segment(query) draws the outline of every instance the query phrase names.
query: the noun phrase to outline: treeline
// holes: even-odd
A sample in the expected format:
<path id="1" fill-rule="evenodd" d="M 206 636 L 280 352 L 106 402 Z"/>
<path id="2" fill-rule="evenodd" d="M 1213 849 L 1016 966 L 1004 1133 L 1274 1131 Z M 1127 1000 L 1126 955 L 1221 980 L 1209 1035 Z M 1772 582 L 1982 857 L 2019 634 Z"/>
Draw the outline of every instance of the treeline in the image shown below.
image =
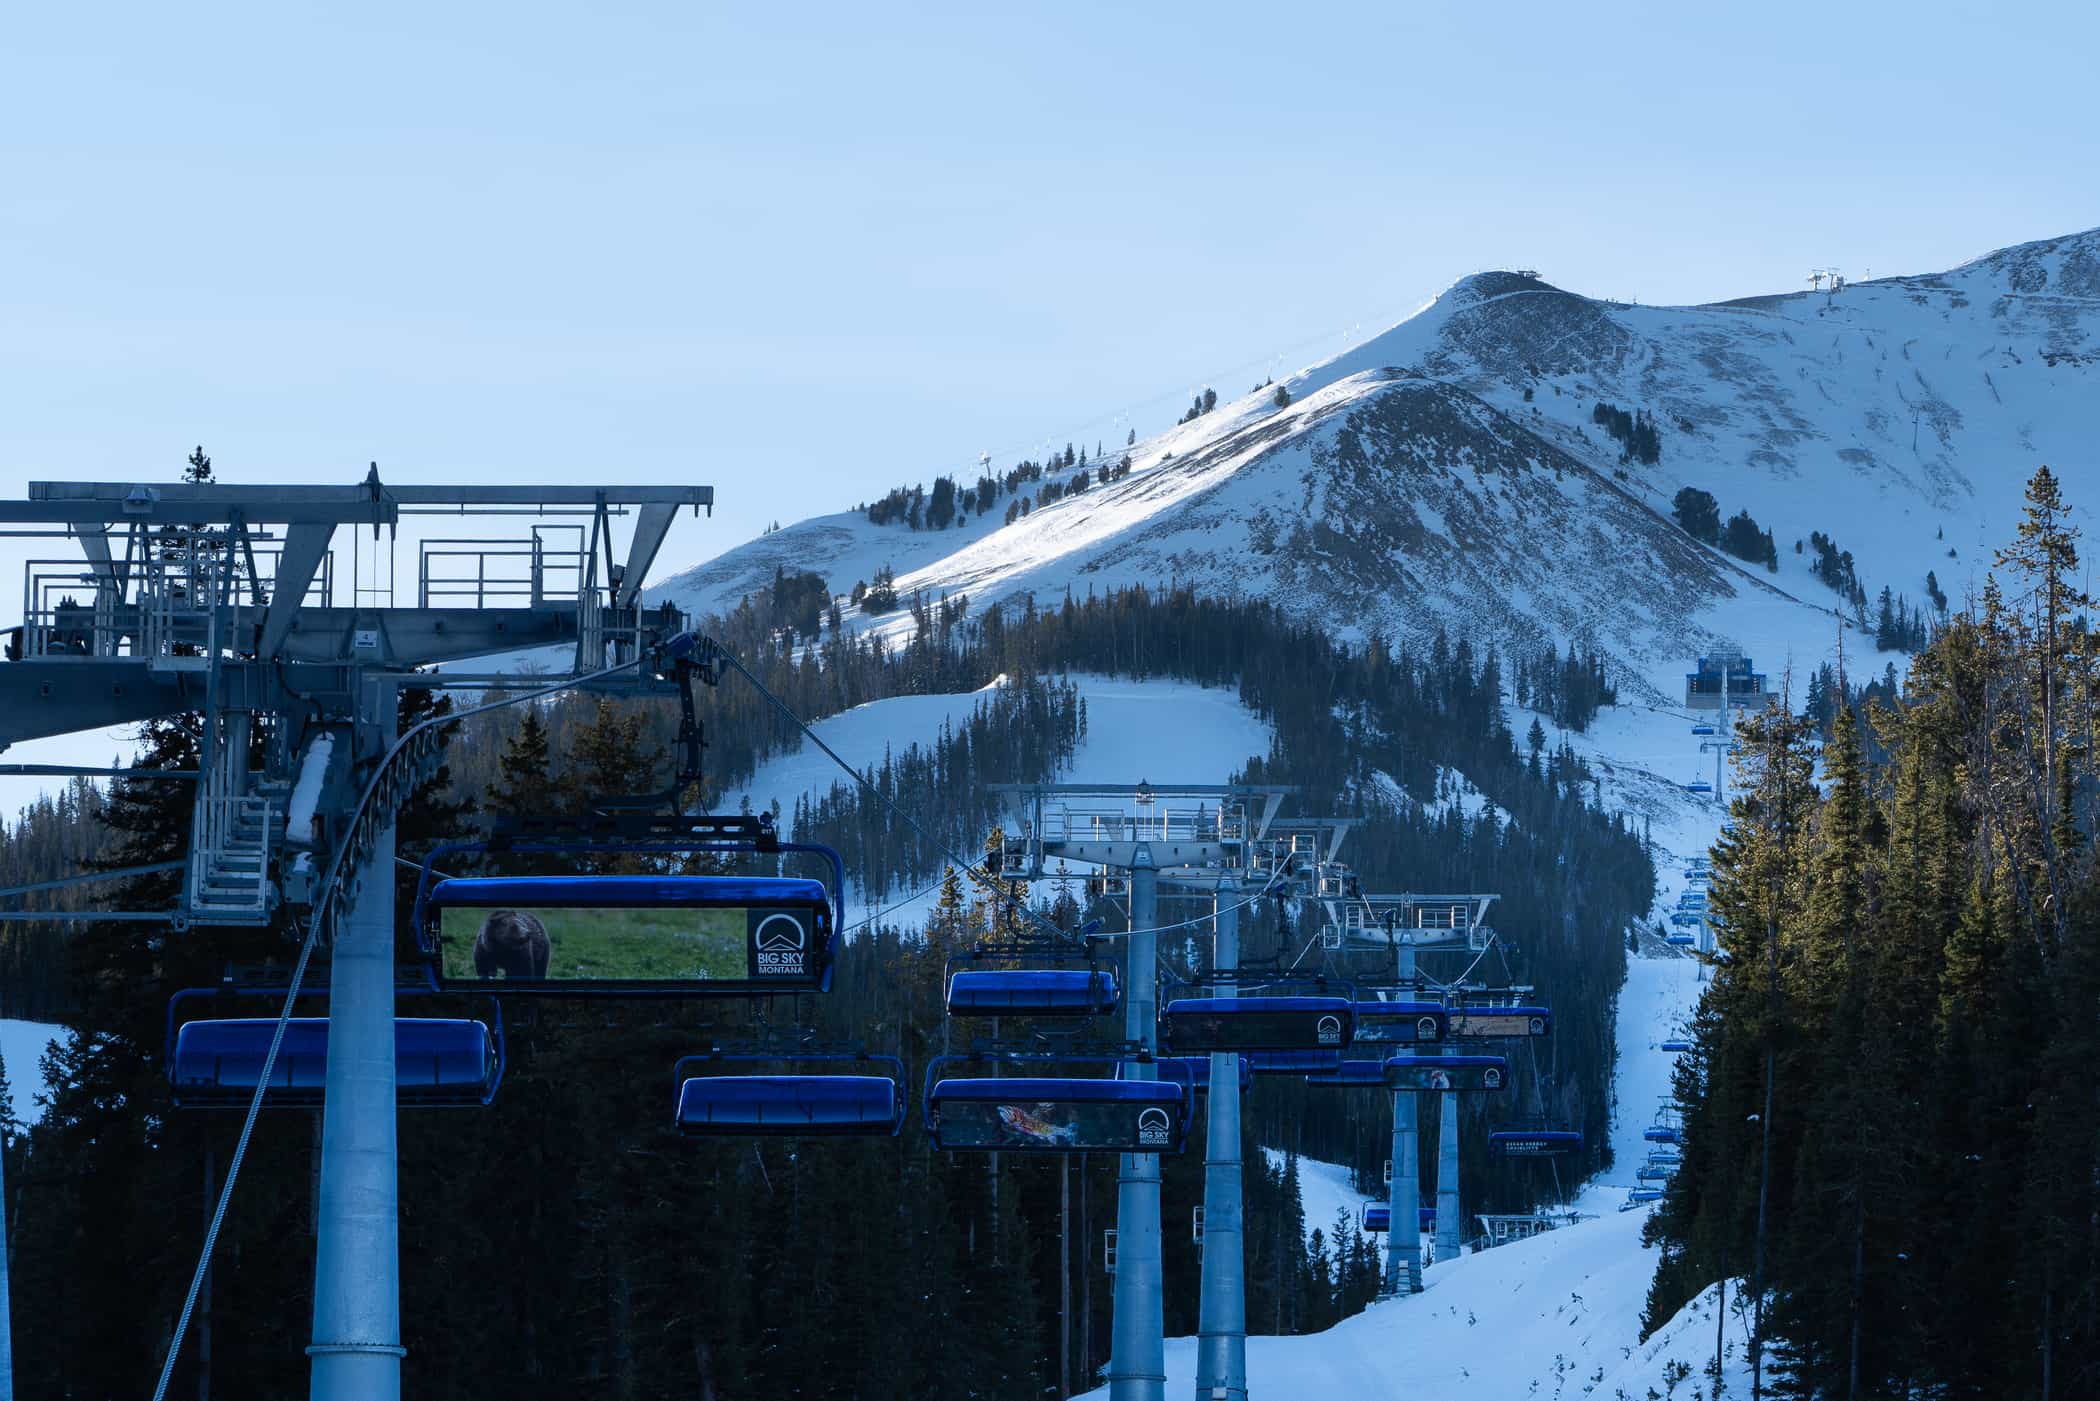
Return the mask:
<path id="1" fill-rule="evenodd" d="M 1516 662 L 1513 675 L 1514 695 L 1517 705 L 1546 713 L 1558 727 L 1584 732 L 1601 707 L 1616 704 L 1618 694 L 1607 678 L 1602 657 L 1593 649 L 1581 655 L 1572 647 L 1564 658 L 1555 644 L 1549 643 L 1544 649 Z"/>
<path id="2" fill-rule="evenodd" d="M 1837 717 L 1818 786 L 1809 724 L 1773 711 L 1744 726 L 1745 778 L 1715 859 L 1711 898 L 1724 950 L 1677 1072 L 1686 1159 L 1648 1233 L 1664 1247 L 1646 1318 L 1652 1329 L 1713 1279 L 1750 1275 L 1779 1396 L 2077 1397 L 2100 1388 L 2100 1139 L 2094 1135 L 2093 1066 L 2100 1061 L 2100 880 L 2094 840 L 2100 655 L 2090 644 L 2071 511 L 2046 467 L 2028 483 L 2024 522 L 1975 610 L 1955 617 L 1914 661 L 1900 703 L 1876 704 L 1867 719 L 1887 758 L 1871 763 L 1849 710 Z"/>
<path id="3" fill-rule="evenodd" d="M 29 885 L 84 874 L 99 864 L 114 842 L 104 818 L 106 797 L 89 779 L 75 777 L 55 793 L 41 794 L 9 824 L 0 824 L 0 886 Z M 0 1018 L 53 1021 L 69 1006 L 70 994 L 64 979 L 64 924 L 0 921 Z M 81 910 L 93 907 L 98 893 L 91 885 L 31 894 L 9 908 Z M 170 784 L 187 798 L 194 792 L 190 784 Z M 22 1080 L 24 1067 L 15 1068 L 16 1079 Z"/>

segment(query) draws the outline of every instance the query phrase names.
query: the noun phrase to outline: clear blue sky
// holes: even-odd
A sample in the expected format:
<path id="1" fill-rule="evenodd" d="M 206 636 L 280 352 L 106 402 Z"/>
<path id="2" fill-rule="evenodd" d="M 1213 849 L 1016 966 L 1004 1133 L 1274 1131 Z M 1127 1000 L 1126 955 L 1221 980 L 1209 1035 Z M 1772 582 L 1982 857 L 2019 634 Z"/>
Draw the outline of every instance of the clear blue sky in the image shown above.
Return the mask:
<path id="1" fill-rule="evenodd" d="M 372 457 L 395 478 L 708 480 L 721 494 L 716 524 L 681 527 L 663 562 L 688 563 L 780 519 L 833 509 L 993 452 L 1002 465 L 1041 446 L 1162 427 L 1204 382 L 1231 394 L 1371 334 L 1470 270 L 1524 264 L 1575 290 L 1653 301 L 1702 300 L 1798 286 L 1813 265 L 1876 273 L 1933 270 L 1996 246 L 2100 223 L 2100 128 L 2091 105 L 2100 7 L 2081 5 L 1154 5 L 33 5 L 9 14 L 0 81 L 0 490 L 44 476 L 170 477 L 198 441 L 230 479 L 355 479 Z"/>

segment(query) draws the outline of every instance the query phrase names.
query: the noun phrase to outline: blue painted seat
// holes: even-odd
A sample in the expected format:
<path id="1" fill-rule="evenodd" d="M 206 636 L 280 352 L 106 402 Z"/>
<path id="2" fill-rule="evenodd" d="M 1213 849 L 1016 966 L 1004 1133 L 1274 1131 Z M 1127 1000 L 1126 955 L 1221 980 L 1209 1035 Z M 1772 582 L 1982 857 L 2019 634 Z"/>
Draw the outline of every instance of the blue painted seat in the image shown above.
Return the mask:
<path id="1" fill-rule="evenodd" d="M 1665 1052 L 1672 1053 L 1688 1052 L 1691 1048 L 1691 1044 L 1688 1040 L 1680 1038 L 1663 1039 L 1659 1044 L 1659 1049 Z"/>
<path id="2" fill-rule="evenodd" d="M 1677 1128 L 1667 1125 L 1651 1125 L 1643 1131 L 1643 1139 L 1650 1142 L 1674 1144 L 1680 1141 L 1680 1136 Z"/>
<path id="3" fill-rule="evenodd" d="M 1452 1009 L 1450 1013 L 1449 1034 L 1452 1039 L 1506 1039 L 1550 1035 L 1552 1023 L 1550 1008 L 1542 1006 L 1472 1006 Z"/>
<path id="4" fill-rule="evenodd" d="M 676 1107 L 676 1128 L 683 1134 L 694 1136 L 837 1136 L 894 1134 L 901 1127 L 902 1107 L 898 1083 L 887 1076 L 818 1074 L 690 1077 L 681 1082 Z"/>
<path id="5" fill-rule="evenodd" d="M 396 1101 L 403 1107 L 487 1105 L 492 1099 L 503 1069 L 498 1047 L 487 1025 L 475 1020 L 397 1018 L 395 1022 Z M 175 1104 L 182 1108 L 245 1107 L 250 1103 L 277 1026 L 276 1018 L 193 1020 L 178 1028 L 167 1071 Z M 324 1018 L 299 1017 L 288 1020 L 264 1101 L 266 1107 L 319 1107 L 324 1100 L 329 1022 Z"/>
<path id="6" fill-rule="evenodd" d="M 1099 968 L 1009 969 L 965 969 L 950 973 L 946 993 L 946 1010 L 950 1016 L 1089 1016 L 1111 1014 L 1119 1004 L 1119 990 L 1113 969 Z"/>
<path id="7" fill-rule="evenodd" d="M 1300 1075 L 1333 1069 L 1341 1063 L 1344 1053 L 1339 1049 L 1327 1050 L 1273 1051 L 1257 1051 L 1248 1053 L 1244 1058 L 1255 1075 L 1281 1074 Z"/>
<path id="8" fill-rule="evenodd" d="M 1386 1205 L 1366 1205 L 1362 1212 L 1361 1230 L 1368 1234 L 1384 1233 L 1389 1231 L 1391 1214 L 1390 1207 Z"/>
<path id="9" fill-rule="evenodd" d="M 1685 947 L 1694 946 L 1697 942 L 1697 936 L 1689 933 L 1672 933 L 1666 936 L 1667 943 L 1674 946 Z"/>
<path id="10" fill-rule="evenodd" d="M 1661 1200 L 1664 1195 L 1663 1190 L 1659 1188 L 1637 1187 L 1629 1192 L 1629 1205 L 1647 1203 Z"/>

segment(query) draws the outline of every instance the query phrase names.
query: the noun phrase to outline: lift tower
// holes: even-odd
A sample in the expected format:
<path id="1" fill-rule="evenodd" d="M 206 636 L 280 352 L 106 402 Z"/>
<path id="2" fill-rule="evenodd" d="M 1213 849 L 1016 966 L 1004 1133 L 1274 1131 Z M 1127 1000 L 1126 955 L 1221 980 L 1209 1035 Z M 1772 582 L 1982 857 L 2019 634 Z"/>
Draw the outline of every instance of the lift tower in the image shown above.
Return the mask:
<path id="1" fill-rule="evenodd" d="M 396 696 L 402 685 L 483 687 L 512 678 L 419 675 L 416 668 L 531 648 L 566 648 L 569 666 L 538 678 L 632 693 L 664 690 L 646 660 L 686 623 L 674 610 L 643 607 L 639 589 L 680 507 L 712 508 L 711 487 L 390 485 L 375 468 L 354 486 L 33 481 L 25 501 L 0 502 L 0 526 L 75 541 L 79 556 L 26 565 L 23 625 L 10 631 L 0 672 L 0 744 L 193 712 L 203 721 L 190 853 L 177 907 L 99 916 L 164 921 L 179 931 L 211 925 L 264 925 L 304 906 L 332 951 L 330 1019 L 318 1201 L 310 1395 L 319 1401 L 389 1401 L 401 1387 L 394 1042 L 393 809 L 435 757 L 434 745 L 394 755 Z M 403 517 L 531 517 L 520 539 L 418 540 L 415 599 L 396 603 L 393 562 Z M 370 528 L 372 569 L 359 568 L 360 533 Z M 337 567 L 338 530 L 353 566 Z M 626 548 L 615 549 L 615 520 L 625 524 Z"/>
<path id="2" fill-rule="evenodd" d="M 991 790 L 1013 796 L 1023 810 L 1023 821 L 1003 841 L 1001 876 L 1039 881 L 1051 875 L 1044 863 L 1053 860 L 1123 871 L 1129 881 L 1130 921 L 1125 977 L 1125 1040 L 1157 1050 L 1157 910 L 1161 875 L 1245 869 L 1250 844 L 1264 837 L 1289 787 L 1239 785 L 1156 785 L 1142 781 L 1133 785 L 994 785 Z M 1159 1200 L 1160 1170 L 1157 1154 L 1123 1154 L 1120 1161 L 1109 1383 L 1112 1401 L 1165 1401 L 1163 1297 Z M 1221 1076 L 1213 1059 L 1211 1114 L 1217 1115 L 1220 1083 L 1231 1084 L 1236 1118 L 1237 1064 Z M 1124 1063 L 1124 1078 L 1150 1080 L 1157 1074 L 1149 1060 Z"/>
<path id="3" fill-rule="evenodd" d="M 1324 949 L 1352 953 L 1385 952 L 1393 957 L 1398 991 L 1403 998 L 1419 986 L 1418 953 L 1433 951 L 1485 952 L 1495 937 L 1485 918 L 1494 894 L 1362 894 L 1353 877 L 1333 871 L 1322 878 L 1320 896 L 1328 920 L 1321 934 Z M 1422 1268 L 1417 1213 L 1420 1201 L 1418 1175 L 1419 1091 L 1394 1091 L 1391 1164 L 1385 1293 L 1420 1292 Z M 1460 1248 L 1459 1168 L 1457 1095 L 1439 1092 L 1440 1134 L 1437 1186 L 1436 1247 L 1439 1259 L 1456 1259 Z"/>

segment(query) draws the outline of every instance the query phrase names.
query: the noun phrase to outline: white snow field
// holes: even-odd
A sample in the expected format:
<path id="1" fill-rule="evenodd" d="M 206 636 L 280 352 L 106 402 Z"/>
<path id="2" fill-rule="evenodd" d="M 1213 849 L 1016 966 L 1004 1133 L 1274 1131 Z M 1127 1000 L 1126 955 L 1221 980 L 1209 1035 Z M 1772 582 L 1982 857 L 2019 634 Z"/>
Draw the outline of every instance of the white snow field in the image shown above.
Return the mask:
<path id="1" fill-rule="evenodd" d="M 34 1102 L 37 1095 L 44 1091 L 44 1081 L 40 1063 L 44 1052 L 65 1032 L 62 1026 L 13 1019 L 0 1019 L 0 1059 L 6 1066 L 15 1116 L 23 1123 L 34 1123 L 42 1117 L 42 1110 Z"/>

